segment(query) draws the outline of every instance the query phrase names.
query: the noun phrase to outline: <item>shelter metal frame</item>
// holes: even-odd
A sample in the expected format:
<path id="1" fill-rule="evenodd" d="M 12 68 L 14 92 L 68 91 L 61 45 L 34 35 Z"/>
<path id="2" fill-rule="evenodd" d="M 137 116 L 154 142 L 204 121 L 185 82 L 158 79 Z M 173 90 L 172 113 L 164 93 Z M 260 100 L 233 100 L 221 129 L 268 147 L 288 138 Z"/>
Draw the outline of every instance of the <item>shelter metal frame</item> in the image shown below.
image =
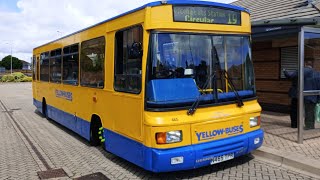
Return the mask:
<path id="1" fill-rule="evenodd" d="M 299 64 L 298 93 L 298 143 L 301 144 L 303 143 L 303 128 L 305 115 L 304 112 L 304 96 L 320 95 L 320 90 L 311 90 L 305 91 L 304 88 L 304 63 L 305 59 L 304 58 L 305 53 L 304 49 L 305 41 L 305 33 L 313 33 L 320 34 L 320 29 L 311 27 L 304 26 L 300 28 L 299 37 Z"/>

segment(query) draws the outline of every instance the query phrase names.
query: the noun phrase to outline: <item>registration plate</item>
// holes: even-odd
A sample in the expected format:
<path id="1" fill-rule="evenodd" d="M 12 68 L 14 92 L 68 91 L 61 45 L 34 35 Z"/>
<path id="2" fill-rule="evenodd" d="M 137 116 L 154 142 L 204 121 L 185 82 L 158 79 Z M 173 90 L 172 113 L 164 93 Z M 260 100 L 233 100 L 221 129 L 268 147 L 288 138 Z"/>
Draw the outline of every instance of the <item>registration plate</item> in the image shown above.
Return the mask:
<path id="1" fill-rule="evenodd" d="M 225 161 L 229 160 L 234 159 L 234 153 L 229 153 L 231 154 L 221 155 L 223 156 L 218 156 L 213 158 L 210 164 L 212 165 L 215 164 Z"/>

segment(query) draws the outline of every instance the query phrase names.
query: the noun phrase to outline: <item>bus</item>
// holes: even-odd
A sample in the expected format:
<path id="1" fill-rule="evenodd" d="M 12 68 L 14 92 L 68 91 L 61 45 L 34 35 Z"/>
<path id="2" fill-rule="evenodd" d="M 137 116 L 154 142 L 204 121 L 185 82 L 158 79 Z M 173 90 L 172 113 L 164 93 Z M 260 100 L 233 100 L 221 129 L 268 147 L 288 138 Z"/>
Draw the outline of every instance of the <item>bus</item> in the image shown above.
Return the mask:
<path id="1" fill-rule="evenodd" d="M 257 101 L 254 72 L 251 51 L 251 28 L 249 11 L 241 7 L 220 3 L 201 1 L 159 1 L 150 3 L 87 28 L 37 47 L 33 51 L 33 103 L 43 116 L 59 123 L 83 137 L 93 146 L 102 146 L 105 150 L 149 171 L 156 172 L 165 172 L 191 169 L 223 162 L 247 154 L 260 147 L 263 142 L 263 132 L 260 127 L 261 108 Z"/>

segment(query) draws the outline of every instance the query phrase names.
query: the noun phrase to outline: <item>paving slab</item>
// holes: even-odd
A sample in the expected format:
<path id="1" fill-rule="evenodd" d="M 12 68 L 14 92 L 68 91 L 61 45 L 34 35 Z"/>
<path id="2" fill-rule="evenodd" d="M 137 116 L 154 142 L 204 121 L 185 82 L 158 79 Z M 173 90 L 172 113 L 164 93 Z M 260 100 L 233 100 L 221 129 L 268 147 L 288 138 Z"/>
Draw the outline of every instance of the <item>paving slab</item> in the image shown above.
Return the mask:
<path id="1" fill-rule="evenodd" d="M 320 123 L 316 123 L 315 126 L 316 128 L 312 130 L 304 130 L 304 141 L 302 145 L 297 143 L 298 132 L 297 128 L 290 128 L 290 117 L 288 114 L 272 112 L 263 112 L 261 116 L 261 126 L 265 133 L 264 145 L 252 154 L 259 156 L 263 158 L 268 160 L 272 160 L 280 166 L 295 168 L 310 174 L 320 179 Z"/>
<path id="2" fill-rule="evenodd" d="M 286 152 L 291 152 L 313 159 L 320 160 L 320 123 L 316 123 L 316 128 L 312 130 L 306 130 L 302 133 L 304 133 L 304 140 L 302 145 L 297 143 L 298 132 L 297 128 L 290 128 L 290 116 L 287 114 L 271 112 L 263 112 L 261 118 L 261 126 L 265 133 L 264 142 L 263 146 L 272 148 Z"/>

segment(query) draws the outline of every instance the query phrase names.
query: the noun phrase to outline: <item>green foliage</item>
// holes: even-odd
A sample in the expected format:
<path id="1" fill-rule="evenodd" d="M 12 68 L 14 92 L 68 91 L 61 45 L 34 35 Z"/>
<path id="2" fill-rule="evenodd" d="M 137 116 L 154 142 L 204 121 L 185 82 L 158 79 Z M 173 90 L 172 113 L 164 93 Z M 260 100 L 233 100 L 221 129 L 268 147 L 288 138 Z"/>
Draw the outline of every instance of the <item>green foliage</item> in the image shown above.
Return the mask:
<path id="1" fill-rule="evenodd" d="M 20 82 L 31 82 L 32 81 L 32 77 L 24 76 L 26 77 L 22 78 Z"/>
<path id="2" fill-rule="evenodd" d="M 8 70 L 12 69 L 11 68 L 11 57 L 10 55 L 5 57 L 1 60 L 3 61 L 0 61 L 0 66 L 4 67 Z M 12 57 L 12 68 L 15 69 L 22 69 L 23 65 L 22 61 L 15 57 Z"/>
<path id="3" fill-rule="evenodd" d="M 20 72 L 16 72 L 11 74 L 13 75 L 15 79 L 21 79 L 25 77 L 26 76 L 22 73 Z"/>
<path id="4" fill-rule="evenodd" d="M 16 73 L 9 74 L 2 76 L 2 79 L 1 77 L 0 82 L 30 82 L 32 81 L 32 77 L 25 76 L 24 74 L 20 72 L 16 72 Z"/>
<path id="5" fill-rule="evenodd" d="M 2 75 L 1 82 L 13 82 L 14 81 L 14 77 L 11 75 L 4 75 L 3 77 Z"/>

